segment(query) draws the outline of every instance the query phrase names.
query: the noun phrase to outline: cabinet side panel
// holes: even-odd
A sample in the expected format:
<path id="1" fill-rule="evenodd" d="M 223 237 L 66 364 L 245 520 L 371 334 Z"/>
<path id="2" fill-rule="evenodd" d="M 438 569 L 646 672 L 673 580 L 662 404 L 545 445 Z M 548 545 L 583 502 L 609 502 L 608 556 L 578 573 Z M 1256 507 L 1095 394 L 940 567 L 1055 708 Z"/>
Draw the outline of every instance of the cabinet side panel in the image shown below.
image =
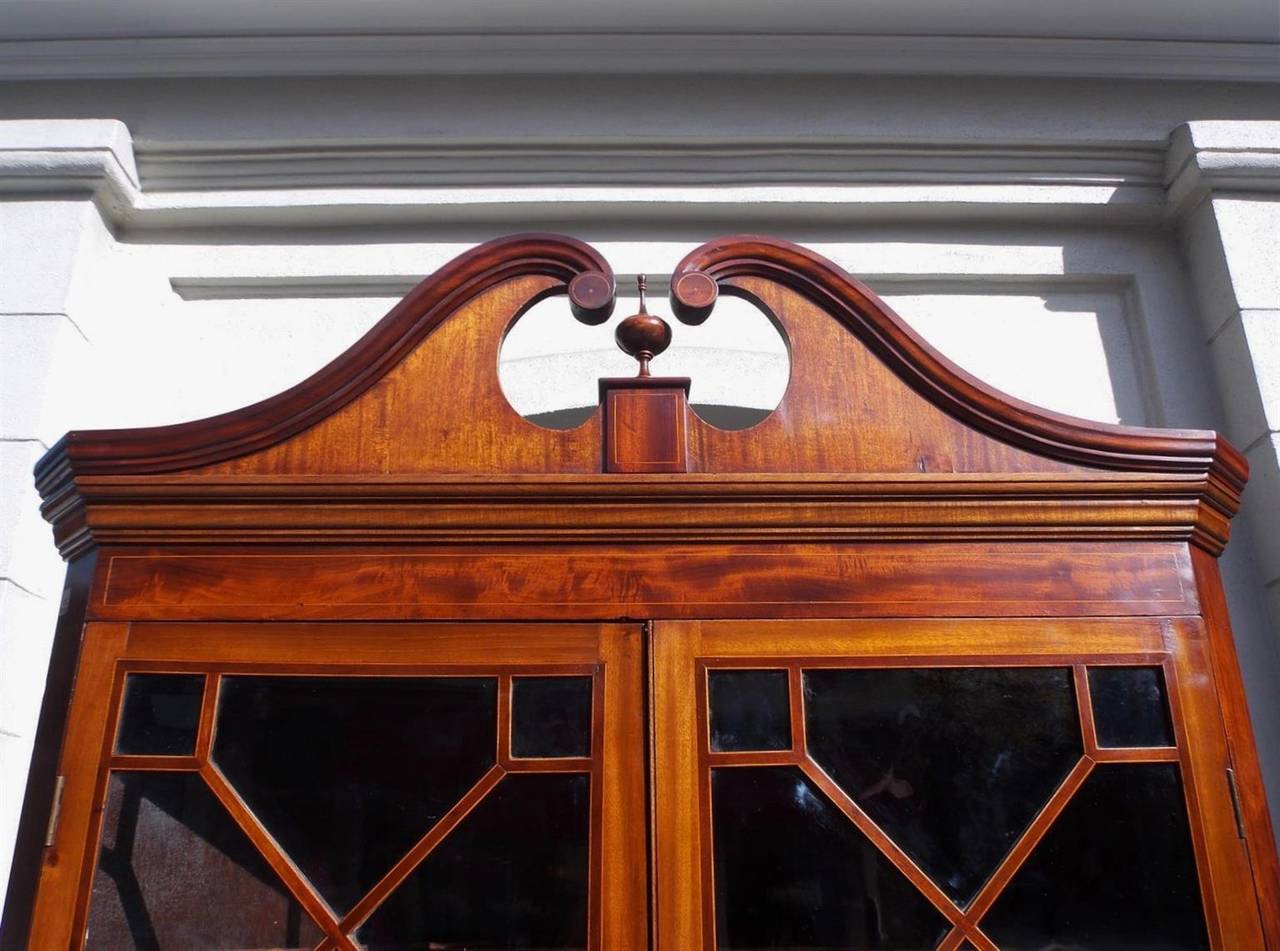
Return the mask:
<path id="1" fill-rule="evenodd" d="M 1280 950 L 1280 866 L 1249 712 L 1217 560 L 1207 553 L 1193 547 L 1190 551 L 1209 641 L 1211 662 L 1226 729 L 1230 755 L 1236 774 L 1246 834 L 1268 947 Z"/>
<path id="2" fill-rule="evenodd" d="M 72 562 L 68 567 L 63 596 L 63 607 L 55 629 L 45 686 L 19 824 L 11 872 L 0 921 L 0 950 L 15 951 L 25 948 L 40 871 L 41 860 L 58 773 L 58 764 L 81 647 L 81 635 L 97 555 L 90 553 Z M 24 632 L 7 632 L 7 636 L 24 636 Z"/>

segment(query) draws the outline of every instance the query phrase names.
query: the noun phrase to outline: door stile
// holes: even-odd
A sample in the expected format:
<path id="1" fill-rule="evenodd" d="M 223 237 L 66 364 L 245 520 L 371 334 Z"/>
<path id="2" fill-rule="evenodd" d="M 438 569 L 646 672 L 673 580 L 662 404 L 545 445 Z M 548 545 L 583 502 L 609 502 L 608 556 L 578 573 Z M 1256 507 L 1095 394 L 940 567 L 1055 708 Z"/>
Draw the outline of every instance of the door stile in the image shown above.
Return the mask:
<path id="1" fill-rule="evenodd" d="M 1246 834 L 1246 846 L 1256 885 L 1259 909 L 1269 949 L 1280 949 L 1280 861 L 1243 680 L 1223 587 L 1218 559 L 1192 545 L 1190 552 L 1197 587 L 1203 607 L 1203 621 L 1211 674 L 1227 732 L 1227 754 L 1237 780 L 1241 818 Z"/>
<path id="2" fill-rule="evenodd" d="M 1168 621 L 1172 651 L 1167 666 L 1171 673 L 1169 695 L 1179 747 L 1191 827 L 1206 885 L 1204 893 L 1210 924 L 1218 923 L 1220 948 L 1266 947 L 1246 841 L 1239 836 L 1227 770 L 1232 766 L 1224 720 L 1215 686 L 1204 622 L 1197 618 L 1179 618 Z"/>
<path id="3" fill-rule="evenodd" d="M 658 951 L 680 951 L 705 947 L 703 928 L 705 909 L 703 893 L 703 844 L 700 830 L 703 799 L 699 774 L 696 707 L 688 701 L 687 692 L 696 681 L 694 658 L 699 650 L 702 624 L 697 621 L 654 621 L 652 711 L 654 744 L 654 867 L 662 872 L 656 877 L 654 939 Z"/>
<path id="4" fill-rule="evenodd" d="M 84 628 L 82 651 L 73 688 L 65 738 L 59 762 L 59 774 L 65 777 L 60 814 L 51 844 L 45 847 L 29 941 L 31 948 L 64 948 L 73 946 L 81 901 L 88 901 L 80 890 L 86 868 L 95 852 L 100 818 L 99 769 L 105 745 L 111 743 L 107 725 L 113 721 L 114 677 L 116 658 L 124 651 L 131 625 L 113 622 L 87 622 Z"/>

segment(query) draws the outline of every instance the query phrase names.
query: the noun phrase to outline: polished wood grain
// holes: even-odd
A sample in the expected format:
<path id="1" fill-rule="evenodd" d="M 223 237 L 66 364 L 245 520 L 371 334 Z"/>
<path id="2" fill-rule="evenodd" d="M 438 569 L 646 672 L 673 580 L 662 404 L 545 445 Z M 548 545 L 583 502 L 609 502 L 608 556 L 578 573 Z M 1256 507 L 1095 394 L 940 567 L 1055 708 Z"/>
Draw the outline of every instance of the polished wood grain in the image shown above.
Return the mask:
<path id="1" fill-rule="evenodd" d="M 1269 948 L 1280 949 L 1280 865 L 1272 820 L 1268 808 L 1247 701 L 1217 561 L 1204 553 L 1192 551 L 1192 560 L 1204 604 L 1203 616 L 1206 644 L 1206 667 L 1209 672 L 1226 727 L 1227 756 L 1236 772 L 1249 852 L 1254 871 L 1259 905 Z M 1198 675 L 1203 679 L 1207 673 L 1201 670 Z"/>
<path id="2" fill-rule="evenodd" d="M 1223 512 L 1203 499 L 1200 481 L 1186 476 L 1147 477 L 1124 473 L 990 475 L 884 474 L 832 476 L 803 474 L 686 474 L 680 477 L 612 473 L 610 477 L 558 475 L 394 477 L 240 476 L 86 476 L 76 481 L 78 517 L 56 520 L 55 537 L 68 556 L 99 546 L 180 545 L 196 539 L 218 544 L 384 544 L 391 538 L 406 543 L 433 544 L 508 542 L 517 544 L 817 541 L 1053 541 L 1085 539 L 1105 541 L 1188 540 L 1212 553 L 1223 550 L 1230 526 Z"/>
<path id="3" fill-rule="evenodd" d="M 777 322 L 787 341 L 791 365 L 790 381 L 778 407 L 763 421 L 745 432 L 721 430 L 695 417 L 690 426 L 690 467 L 696 472 L 845 472 L 900 473 L 1078 472 L 1080 465 L 1039 454 L 994 438 L 944 410 L 908 384 L 861 339 L 817 303 L 794 289 L 758 278 L 739 278 L 743 291 Z"/>
<path id="4" fill-rule="evenodd" d="M 481 292 L 436 327 L 425 340 L 357 398 L 293 438 L 256 452 L 189 471 L 223 475 L 299 472 L 344 475 L 375 473 L 386 474 L 540 472 L 588 473 L 600 471 L 600 414 L 573 430 L 546 429 L 527 422 L 508 404 L 497 375 L 499 349 L 507 328 L 526 309 L 558 286 L 552 277 L 524 276 L 510 279 Z"/>
<path id="5" fill-rule="evenodd" d="M 96 852 L 102 797 L 99 766 L 111 742 L 108 724 L 114 722 L 113 688 L 116 678 L 115 663 L 127 640 L 129 625 L 117 623 L 88 623 L 84 630 L 84 643 L 70 705 L 58 771 L 65 779 L 58 831 L 52 845 L 43 851 L 40 879 L 27 945 L 31 949 L 64 949 L 79 942 L 83 927 L 83 909 L 87 906 L 88 878 Z M 10 927 L 6 908 L 5 931 Z"/>
<path id="6" fill-rule="evenodd" d="M 44 511 L 64 558 L 76 559 L 70 611 L 60 625 L 0 948 L 23 947 L 36 873 L 41 878 L 29 948 L 69 948 L 85 919 L 104 784 L 111 767 L 196 769 L 219 791 L 209 760 L 218 677 L 257 670 L 394 676 L 440 668 L 509 676 L 528 668 L 592 673 L 604 702 L 589 759 L 523 761 L 499 750 L 495 770 L 591 770 L 599 834 L 592 841 L 592 947 L 642 949 L 653 938 L 664 951 L 705 948 L 711 940 L 703 777 L 712 764 L 786 761 L 827 782 L 805 753 L 802 721 L 790 752 L 718 755 L 700 747 L 698 666 L 764 659 L 789 671 L 793 722 L 803 720 L 798 665 L 1049 662 L 1071 667 L 1086 701 L 1085 663 L 1159 663 L 1166 669 L 1177 748 L 1105 750 L 1084 722 L 1084 755 L 971 907 L 960 909 L 929 893 L 954 926 L 943 947 L 991 949 L 980 917 L 1097 762 L 1176 762 L 1182 772 L 1214 948 L 1280 950 L 1280 870 L 1217 566 L 1248 471 L 1241 455 L 1214 433 L 1116 427 L 1068 418 L 1004 396 L 943 359 L 866 288 L 829 261 L 789 243 L 756 235 L 713 241 L 687 255 L 673 274 L 673 312 L 687 324 L 713 319 L 722 292 L 755 302 L 787 338 L 792 374 L 778 409 L 752 429 L 730 433 L 703 422 L 652 379 L 604 382 L 601 409 L 575 430 L 549 430 L 522 419 L 504 398 L 496 369 L 503 336 L 531 305 L 551 295 L 567 295 L 566 318 L 602 324 L 614 309 L 614 275 L 597 251 L 562 235 L 516 235 L 479 246 L 427 278 L 352 348 L 303 383 L 256 405 L 212 419 L 147 430 L 68 433 L 36 467 Z M 195 758 L 112 758 L 108 743 L 123 669 L 204 671 L 208 676 Z M 281 876 L 339 948 L 346 929 L 285 869 Z M 68 776 L 56 844 L 41 848 L 56 773 Z M 1246 837 L 1238 839 L 1224 772 L 1230 766 L 1239 780 Z M 261 840 L 256 818 L 221 790 L 242 829 Z M 910 878 L 914 867 L 868 825 L 866 832 Z M 839 801 L 850 821 L 866 825 L 855 804 Z"/>
<path id="7" fill-rule="evenodd" d="M 666 351 L 672 340 L 672 327 L 660 316 L 648 313 L 646 303 L 647 277 L 642 274 L 637 276 L 637 289 L 639 296 L 638 312 L 621 321 L 615 330 L 615 340 L 620 349 L 638 361 L 637 378 L 647 378 L 651 376 L 650 363 L 652 359 Z"/>
<path id="8" fill-rule="evenodd" d="M 19 951 L 24 947 L 43 865 L 46 839 L 65 737 L 69 740 L 68 723 L 89 595 L 96 555 L 90 552 L 82 555 L 69 565 L 63 595 L 63 603 L 52 640 L 41 708 L 37 724 L 13 852 L 0 929 L 0 951 Z M 7 637 L 30 636 L 32 632 L 8 631 L 0 635 Z"/>
<path id="9" fill-rule="evenodd" d="M 712 240 L 689 253 L 676 267 L 671 280 L 675 315 L 696 323 L 706 319 L 716 299 L 704 281 L 690 279 L 695 273 L 711 278 L 720 290 L 756 297 L 765 286 L 788 288 L 814 302 L 867 346 L 899 378 L 951 416 L 997 439 L 1041 456 L 1093 467 L 1156 471 L 1206 472 L 1238 506 L 1238 494 L 1249 472 L 1243 455 L 1215 432 L 1186 430 L 1153 430 L 1094 423 L 1045 410 L 1003 394 L 964 371 L 931 347 L 865 285 L 823 256 L 792 243 L 760 235 L 740 235 Z"/>
<path id="10" fill-rule="evenodd" d="M 1165 622 L 1166 637 L 1174 648 L 1165 668 L 1175 731 L 1181 755 L 1181 773 L 1188 800 L 1190 825 L 1202 876 L 1213 884 L 1206 894 L 1212 937 L 1215 918 L 1223 948 L 1268 948 L 1256 899 L 1252 904 L 1239 898 L 1265 894 L 1265 889 L 1255 889 L 1248 842 L 1238 837 L 1226 770 L 1230 763 L 1223 714 L 1209 670 L 1208 647 L 1202 620 L 1188 618 Z"/>
<path id="11" fill-rule="evenodd" d="M 603 412 L 604 471 L 610 473 L 682 473 L 688 470 L 687 426 L 689 414 L 687 400 L 689 380 L 648 377 L 600 380 L 601 404 Z"/>
<path id="12" fill-rule="evenodd" d="M 480 247 L 428 279 L 358 344 L 320 373 L 279 397 L 224 417 L 154 430 L 72 433 L 43 459 L 37 472 L 47 514 L 67 539 L 92 530 L 93 514 L 77 504 L 83 479 L 110 474 L 206 473 L 211 475 L 446 476 L 581 474 L 601 472 L 600 413 L 573 431 L 546 430 L 523 421 L 506 402 L 497 379 L 496 358 L 505 330 L 530 304 L 587 271 L 608 275 L 595 253 L 567 238 L 519 236 Z M 680 267 L 687 278 L 699 266 L 766 308 L 787 334 L 793 364 L 790 384 L 778 410 L 747 434 L 721 431 L 694 418 L 689 421 L 690 468 L 696 472 L 753 474 L 876 473 L 911 475 L 1088 473 L 1121 470 L 1186 478 L 1185 492 L 1208 508 L 1190 521 L 1211 525 L 1205 534 L 1219 536 L 1238 503 L 1245 470 L 1240 456 L 1210 433 L 1121 429 L 1059 417 L 1000 396 L 933 354 L 901 321 L 834 265 L 781 243 L 750 239 L 725 266 L 697 252 Z M 761 255 L 749 268 L 745 254 Z"/>
<path id="13" fill-rule="evenodd" d="M 376 385 L 385 385 L 383 379 L 460 307 L 513 280 L 519 289 L 498 295 L 499 307 L 517 298 L 524 307 L 554 288 L 564 288 L 581 273 L 596 272 L 595 287 L 575 300 L 575 306 L 597 315 L 611 309 L 613 274 L 608 264 L 594 249 L 572 238 L 542 233 L 514 235 L 483 244 L 442 267 L 413 290 L 351 348 L 296 387 L 249 407 L 203 421 L 146 429 L 68 433 L 36 467 L 37 483 L 47 487 L 70 472 L 159 472 L 191 469 L 246 455 L 262 447 L 286 441 L 336 413 Z M 438 397 L 449 393 L 443 381 L 456 382 L 467 374 L 454 371 L 435 379 Z M 478 356 L 464 347 L 450 353 L 449 358 L 468 361 Z M 496 350 L 504 326 L 482 338 Z M 381 461 L 375 454 L 366 464 Z M 496 364 L 485 367 L 491 375 Z"/>
<path id="14" fill-rule="evenodd" d="M 202 700 L 195 747 L 195 758 L 208 760 L 211 753 L 215 723 L 223 677 L 218 673 L 206 673 L 205 686 Z"/>
<path id="15" fill-rule="evenodd" d="M 1165 615 L 1195 613 L 1197 603 L 1185 547 L 1175 544 L 1068 544 L 1049 546 L 1010 542 L 1005 544 L 759 545 L 618 546 L 506 548 L 451 547 L 427 551 L 300 552 L 286 549 L 228 554 L 198 552 L 104 553 L 91 616 L 143 619 L 225 619 L 574 618 L 756 616 L 779 612 L 792 616 L 995 615 Z"/>

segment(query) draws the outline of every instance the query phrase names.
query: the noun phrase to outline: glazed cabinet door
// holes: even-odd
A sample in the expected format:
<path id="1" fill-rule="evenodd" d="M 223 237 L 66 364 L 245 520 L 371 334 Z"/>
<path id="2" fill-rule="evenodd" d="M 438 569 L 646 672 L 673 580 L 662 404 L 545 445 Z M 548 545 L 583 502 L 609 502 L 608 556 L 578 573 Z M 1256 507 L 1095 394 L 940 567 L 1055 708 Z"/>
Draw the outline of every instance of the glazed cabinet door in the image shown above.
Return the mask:
<path id="1" fill-rule="evenodd" d="M 646 945 L 643 741 L 641 631 L 638 625 L 514 624 L 90 624 L 63 759 L 63 814 L 42 875 L 32 948 L 124 949 L 642 948 Z"/>
<path id="2" fill-rule="evenodd" d="M 1226 747 L 1199 620 L 966 620 L 669 622 L 656 625 L 653 680 L 656 788 L 657 935 L 662 949 L 832 949 L 1263 948 L 1254 890 L 1233 814 Z"/>

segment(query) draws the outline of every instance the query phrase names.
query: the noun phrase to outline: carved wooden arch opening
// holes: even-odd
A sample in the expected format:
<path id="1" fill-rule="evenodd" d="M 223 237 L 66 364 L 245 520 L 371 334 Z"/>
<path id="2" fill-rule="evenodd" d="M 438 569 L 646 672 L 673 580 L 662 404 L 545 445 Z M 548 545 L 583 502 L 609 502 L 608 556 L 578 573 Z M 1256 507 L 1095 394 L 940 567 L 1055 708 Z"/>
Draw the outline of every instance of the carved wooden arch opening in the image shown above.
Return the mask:
<path id="1" fill-rule="evenodd" d="M 688 411 L 688 380 L 660 376 L 668 324 L 649 314 L 620 323 L 619 341 L 642 362 L 639 376 L 601 380 L 598 412 L 578 429 L 551 430 L 524 421 L 501 394 L 496 363 L 504 329 L 538 299 L 565 292 L 579 320 L 605 322 L 615 302 L 611 268 L 590 246 L 556 235 L 520 235 L 479 246 L 425 280 L 346 353 L 297 387 L 233 414 L 160 429 L 69 433 L 36 468 L 45 510 L 70 569 L 5 918 L 4 947 L 64 948 L 1011 948 L 1052 947 L 1280 948 L 1280 885 L 1275 848 L 1217 566 L 1248 471 L 1240 454 L 1212 432 L 1130 429 L 1076 420 L 1005 397 L 942 358 L 866 288 L 829 261 L 793 244 L 756 236 L 717 239 L 691 252 L 672 274 L 671 313 L 685 324 L 711 319 L 720 293 L 756 300 L 785 329 L 792 377 L 779 408 L 749 431 L 721 431 Z"/>

